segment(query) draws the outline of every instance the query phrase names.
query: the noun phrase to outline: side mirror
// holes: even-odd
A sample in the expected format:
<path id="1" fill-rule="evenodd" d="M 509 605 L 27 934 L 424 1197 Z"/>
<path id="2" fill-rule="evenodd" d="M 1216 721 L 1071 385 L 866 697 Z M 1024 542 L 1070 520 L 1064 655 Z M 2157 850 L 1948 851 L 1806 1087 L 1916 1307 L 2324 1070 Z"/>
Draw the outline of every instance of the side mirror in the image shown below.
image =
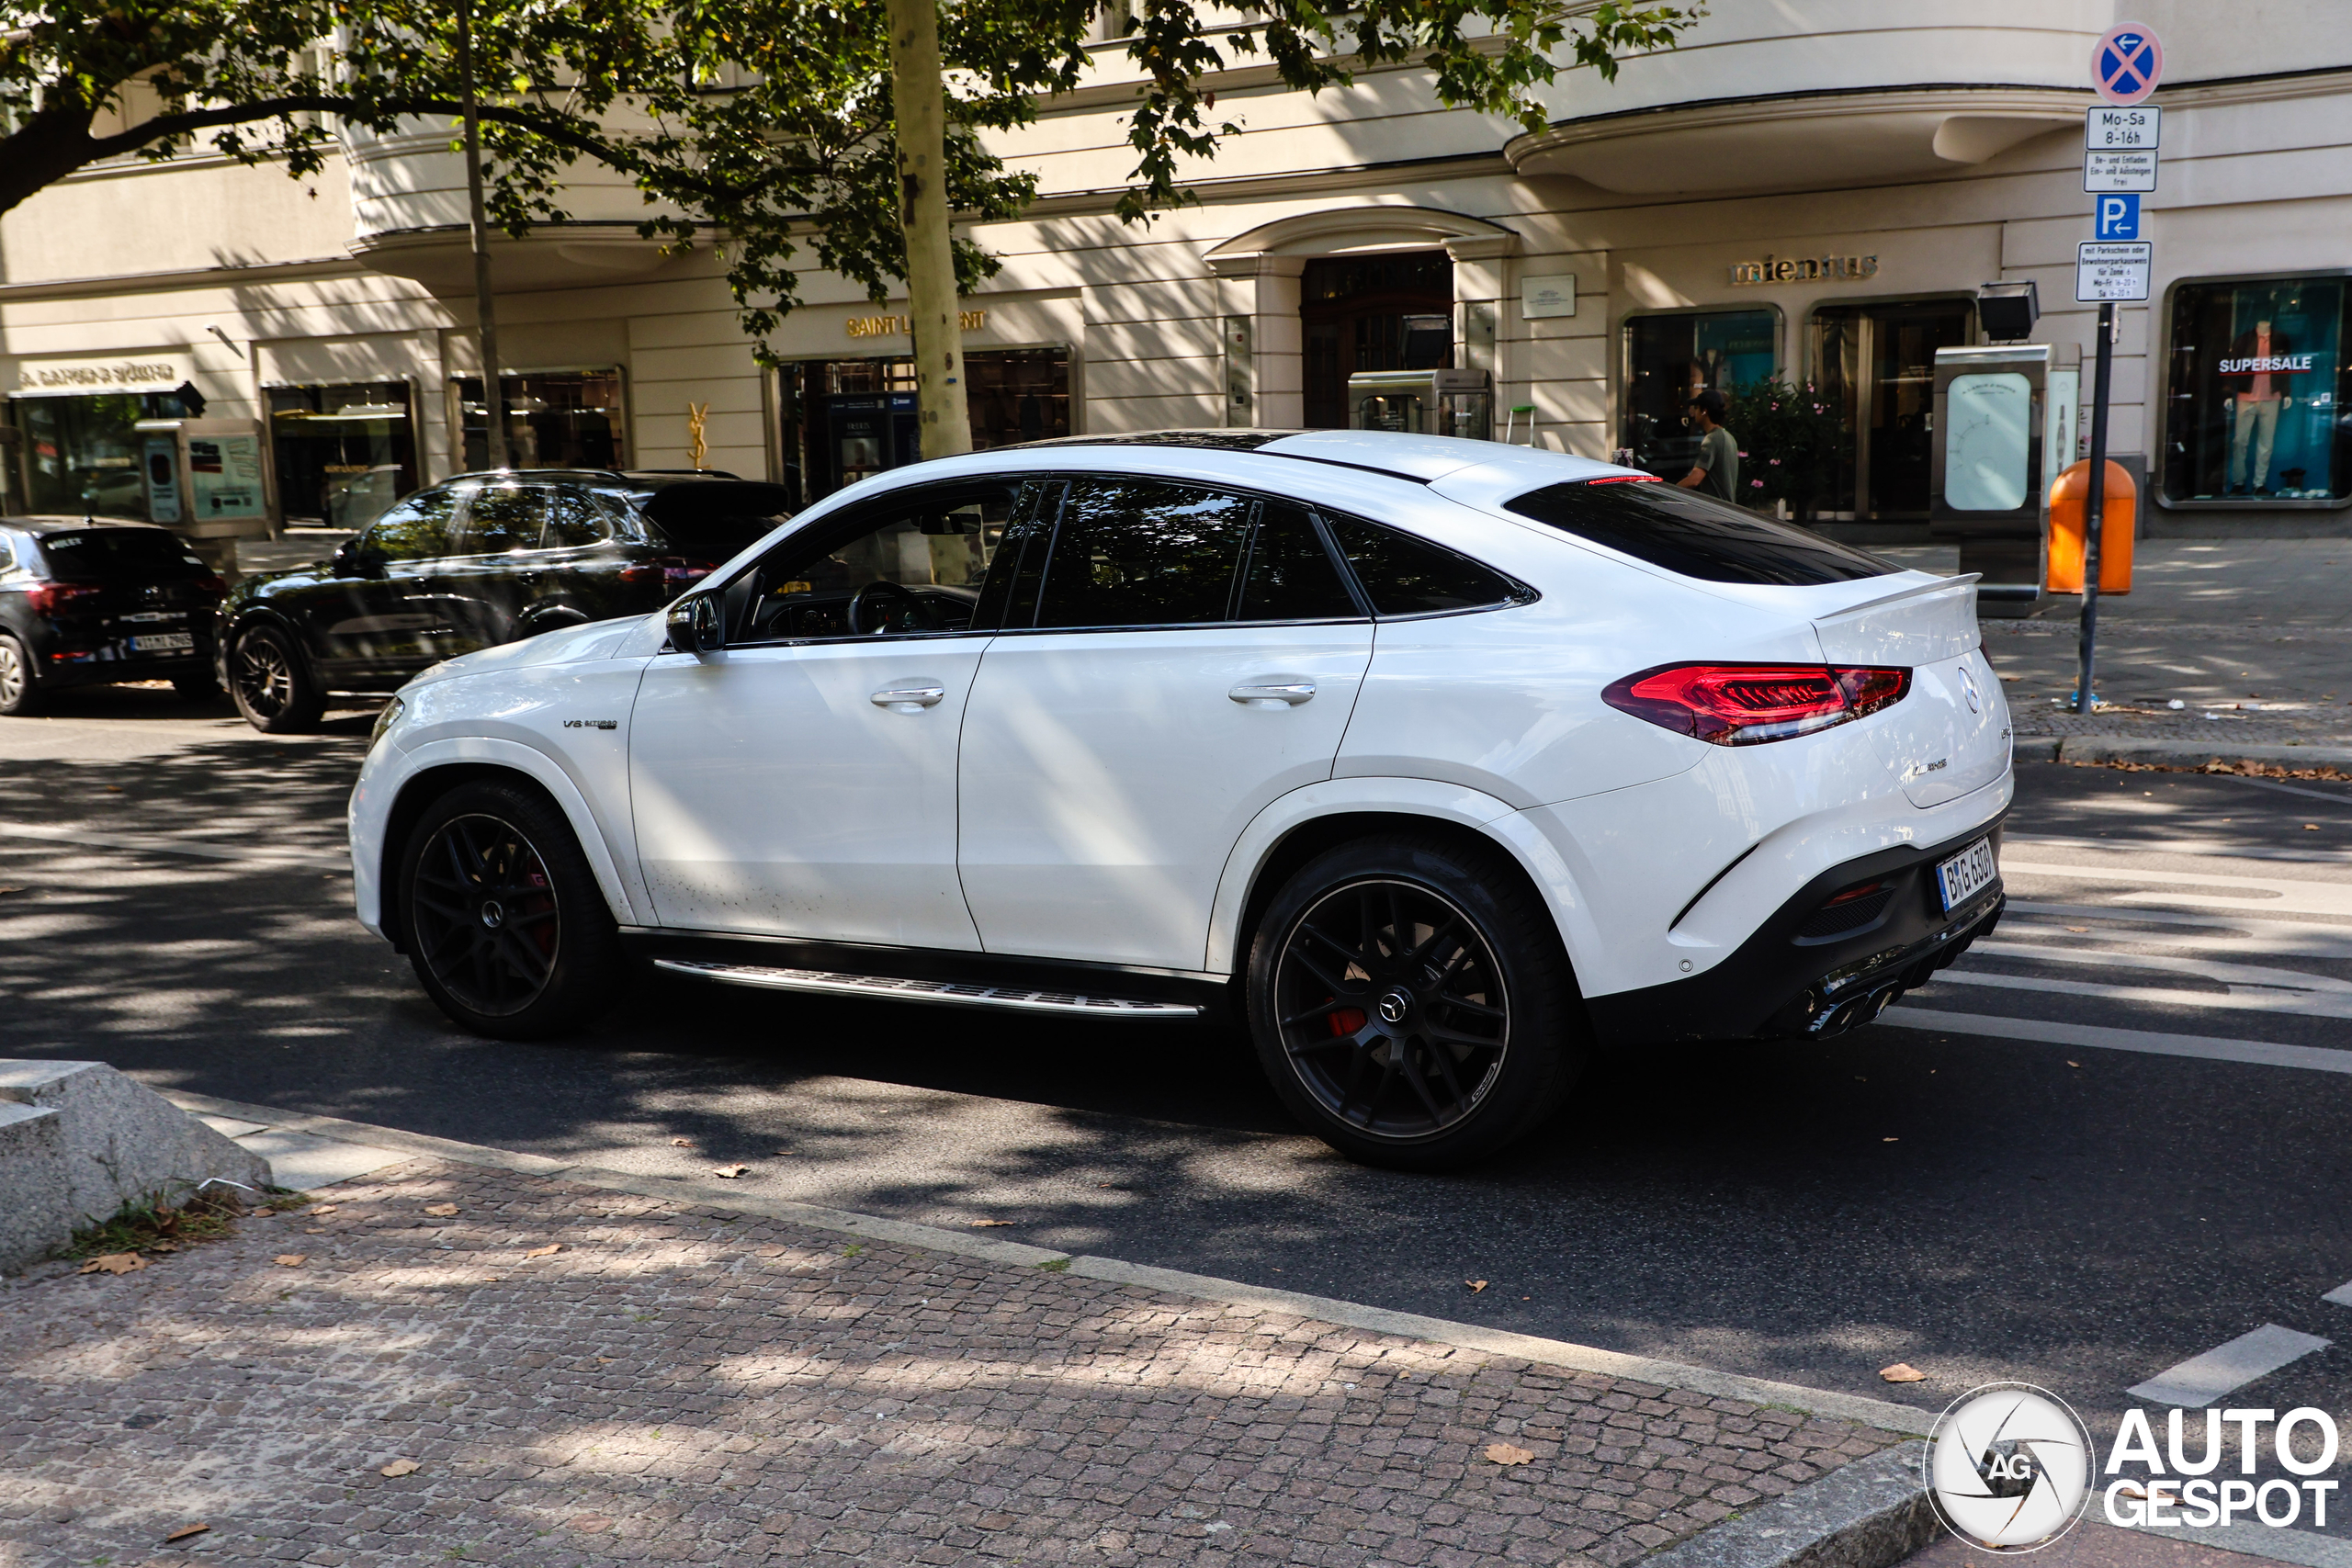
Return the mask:
<path id="1" fill-rule="evenodd" d="M 669 639 L 674 649 L 702 657 L 717 651 L 724 645 L 718 607 L 714 595 L 704 593 L 685 598 L 670 606 L 666 618 Z"/>
<path id="2" fill-rule="evenodd" d="M 347 573 L 356 567 L 359 557 L 359 541 L 356 536 L 345 539 L 337 546 L 332 555 L 331 563 L 339 573 Z"/>

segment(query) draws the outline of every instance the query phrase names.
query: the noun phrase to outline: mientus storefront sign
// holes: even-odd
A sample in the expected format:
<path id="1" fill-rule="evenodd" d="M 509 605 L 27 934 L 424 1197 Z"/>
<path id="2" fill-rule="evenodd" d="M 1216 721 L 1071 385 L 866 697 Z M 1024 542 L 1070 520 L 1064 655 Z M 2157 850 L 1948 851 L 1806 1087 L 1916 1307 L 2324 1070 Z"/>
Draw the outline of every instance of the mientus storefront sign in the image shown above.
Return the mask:
<path id="1" fill-rule="evenodd" d="M 1865 279 L 1875 276 L 1880 268 L 1877 255 L 1826 255 L 1777 258 L 1769 254 L 1759 260 L 1734 262 L 1730 266 L 1730 281 L 1735 285 L 1758 285 L 1774 283 Z"/>

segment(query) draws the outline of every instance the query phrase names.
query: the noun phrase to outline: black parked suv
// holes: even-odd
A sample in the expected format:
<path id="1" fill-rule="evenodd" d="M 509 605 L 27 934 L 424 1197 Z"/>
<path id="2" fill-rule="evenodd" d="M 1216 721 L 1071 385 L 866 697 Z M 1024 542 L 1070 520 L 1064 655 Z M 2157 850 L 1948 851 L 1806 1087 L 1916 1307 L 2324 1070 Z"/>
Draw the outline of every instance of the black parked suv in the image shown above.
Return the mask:
<path id="1" fill-rule="evenodd" d="M 220 675 L 249 722 L 270 734 L 314 727 L 330 691 L 388 692 L 440 660 L 567 626 L 657 610 L 790 513 L 786 490 L 709 470 L 678 472 L 527 469 L 463 475 L 405 496 L 323 562 L 241 582 L 220 608 Z"/>
<path id="2" fill-rule="evenodd" d="M 0 716 L 31 714 L 48 693 L 76 686 L 167 678 L 186 698 L 217 695 L 212 627 L 225 585 L 181 539 L 165 528 L 143 523 L 89 520 L 0 518 Z"/>

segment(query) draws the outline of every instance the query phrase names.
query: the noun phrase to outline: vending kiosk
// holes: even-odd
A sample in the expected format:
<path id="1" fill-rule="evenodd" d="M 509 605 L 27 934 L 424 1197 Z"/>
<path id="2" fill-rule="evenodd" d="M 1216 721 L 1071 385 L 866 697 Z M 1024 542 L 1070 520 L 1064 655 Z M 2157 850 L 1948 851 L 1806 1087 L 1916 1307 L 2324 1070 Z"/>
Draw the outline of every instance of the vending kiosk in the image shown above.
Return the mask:
<path id="1" fill-rule="evenodd" d="M 144 419 L 133 426 L 141 442 L 141 468 L 149 520 L 176 531 L 220 576 L 236 576 L 235 540 L 270 536 L 277 516 L 266 440 L 259 422 L 251 419 Z"/>
<path id="2" fill-rule="evenodd" d="M 2074 460 L 2080 386 L 2078 346 L 2019 344 L 1938 349 L 1933 366 L 1930 536 L 1958 543 L 1960 572 L 1979 574 L 1979 615 L 2004 618 L 2029 615 L 2043 603 L 2050 486 Z"/>
<path id="3" fill-rule="evenodd" d="M 1482 369 L 1428 369 L 1358 372 L 1348 378 L 1350 428 L 1398 431 L 1479 439 L 1493 439 L 1493 399 L 1489 373 Z"/>

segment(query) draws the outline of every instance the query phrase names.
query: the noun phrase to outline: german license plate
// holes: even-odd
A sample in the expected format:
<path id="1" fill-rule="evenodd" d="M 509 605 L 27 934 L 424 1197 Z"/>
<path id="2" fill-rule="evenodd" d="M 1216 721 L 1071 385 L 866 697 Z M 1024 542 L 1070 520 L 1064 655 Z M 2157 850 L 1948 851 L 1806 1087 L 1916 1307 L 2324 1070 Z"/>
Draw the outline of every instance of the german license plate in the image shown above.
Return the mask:
<path id="1" fill-rule="evenodd" d="M 135 653 L 146 653 L 193 650 L 194 637 L 192 633 L 161 633 L 134 636 L 128 639 L 129 649 Z"/>
<path id="2" fill-rule="evenodd" d="M 1988 839 L 1979 840 L 1937 865 L 1936 872 L 1942 908 L 1948 914 L 1995 881 L 1998 868 Z"/>

